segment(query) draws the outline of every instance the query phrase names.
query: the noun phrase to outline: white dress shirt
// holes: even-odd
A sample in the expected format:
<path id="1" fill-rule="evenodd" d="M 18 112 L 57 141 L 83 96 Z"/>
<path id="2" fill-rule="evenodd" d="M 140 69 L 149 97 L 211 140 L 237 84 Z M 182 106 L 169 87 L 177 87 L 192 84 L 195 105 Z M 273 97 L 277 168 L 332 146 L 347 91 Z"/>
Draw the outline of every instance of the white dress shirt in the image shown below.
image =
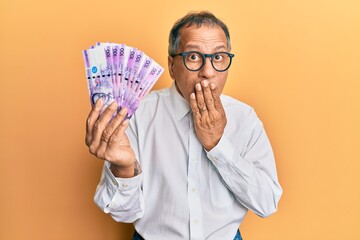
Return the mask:
<path id="1" fill-rule="evenodd" d="M 230 97 L 222 95 L 221 100 L 225 110 L 227 122 L 223 135 L 218 144 L 208 152 L 203 148 L 194 132 L 193 119 L 189 104 L 180 95 L 173 84 L 170 88 L 156 91 L 149 94 L 131 119 L 127 132 L 132 147 L 141 166 L 142 173 L 132 178 L 116 178 L 109 169 L 109 163 L 105 162 L 100 183 L 97 187 L 94 200 L 103 211 L 110 214 L 117 222 L 133 222 L 136 229 L 146 240 L 182 240 L 187 239 L 232 240 L 249 209 L 264 218 L 276 211 L 278 202 L 282 194 L 282 190 L 277 178 L 276 167 L 272 149 L 261 122 L 251 107 Z"/>

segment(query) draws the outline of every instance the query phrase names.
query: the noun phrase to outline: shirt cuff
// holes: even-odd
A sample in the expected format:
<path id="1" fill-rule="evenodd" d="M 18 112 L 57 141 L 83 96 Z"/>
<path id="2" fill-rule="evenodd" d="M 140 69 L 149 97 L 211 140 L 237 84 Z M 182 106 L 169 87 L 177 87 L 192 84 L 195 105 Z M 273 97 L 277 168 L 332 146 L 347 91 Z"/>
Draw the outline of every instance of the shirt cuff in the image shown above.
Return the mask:
<path id="1" fill-rule="evenodd" d="M 118 189 L 120 191 L 126 191 L 132 189 L 137 188 L 141 185 L 142 179 L 142 173 L 139 174 L 131 178 L 123 178 L 115 177 L 111 171 L 110 168 L 110 163 L 108 162 L 105 163 L 106 167 L 106 175 L 107 175 L 106 179 L 111 182 L 111 185 Z"/>

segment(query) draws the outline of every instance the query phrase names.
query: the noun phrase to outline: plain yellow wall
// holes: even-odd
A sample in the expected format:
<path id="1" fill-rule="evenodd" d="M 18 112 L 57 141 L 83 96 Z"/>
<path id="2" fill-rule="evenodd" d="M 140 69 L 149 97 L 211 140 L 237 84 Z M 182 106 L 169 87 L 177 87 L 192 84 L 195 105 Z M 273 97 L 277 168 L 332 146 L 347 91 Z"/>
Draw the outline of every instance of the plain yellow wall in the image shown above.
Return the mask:
<path id="1" fill-rule="evenodd" d="M 141 1 L 80 0 L 76 1 L 0 0 L 0 239 L 49 239 L 53 240 L 92 239 L 121 240 L 130 239 L 132 226 L 115 222 L 96 207 L 92 200 L 103 162 L 91 157 L 84 143 L 85 121 L 90 108 L 81 51 L 98 41 L 109 41 L 136 46 L 167 68 L 167 37 L 173 22 L 191 10 L 210 10 L 227 23 L 231 32 L 234 57 L 225 92 L 253 106 L 264 123 L 275 152 L 279 176 L 284 192 L 277 214 L 263 220 L 250 212 L 240 229 L 246 240 L 360 239 L 360 127 L 360 1 L 334 0 L 271 1 L 261 0 L 235 1 L 195 0 L 169 1 L 163 0 Z M 167 70 L 154 88 L 168 86 L 171 81 Z"/>

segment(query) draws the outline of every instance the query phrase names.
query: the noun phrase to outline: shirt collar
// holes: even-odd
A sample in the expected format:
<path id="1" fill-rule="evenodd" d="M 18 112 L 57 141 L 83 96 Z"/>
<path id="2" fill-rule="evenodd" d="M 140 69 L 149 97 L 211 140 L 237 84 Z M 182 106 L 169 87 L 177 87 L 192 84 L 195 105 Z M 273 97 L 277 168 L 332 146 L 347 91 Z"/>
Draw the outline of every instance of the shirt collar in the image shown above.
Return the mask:
<path id="1" fill-rule="evenodd" d="M 176 82 L 173 82 L 170 88 L 170 94 L 171 104 L 173 108 L 176 118 L 180 121 L 190 110 L 190 106 L 188 102 L 180 95 L 176 88 L 175 83 Z"/>

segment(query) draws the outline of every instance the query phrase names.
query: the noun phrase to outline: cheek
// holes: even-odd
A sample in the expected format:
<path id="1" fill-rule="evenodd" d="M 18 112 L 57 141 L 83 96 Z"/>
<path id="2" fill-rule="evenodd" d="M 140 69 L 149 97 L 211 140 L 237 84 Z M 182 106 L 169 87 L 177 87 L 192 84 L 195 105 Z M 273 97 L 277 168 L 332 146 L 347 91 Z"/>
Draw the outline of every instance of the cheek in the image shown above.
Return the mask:
<path id="1" fill-rule="evenodd" d="M 186 69 L 185 68 L 182 63 L 174 66 L 174 78 L 177 83 L 178 87 L 179 87 L 183 90 L 185 90 L 185 88 L 187 88 L 193 83 L 194 79 L 194 74 Z"/>
<path id="2" fill-rule="evenodd" d="M 199 82 L 197 75 L 195 75 L 191 72 L 187 71 L 181 71 L 183 72 L 179 72 L 176 76 L 175 79 L 177 86 L 181 92 L 184 98 L 188 100 L 191 93 L 194 92 L 195 86 L 196 83 Z"/>
<path id="3" fill-rule="evenodd" d="M 184 95 L 186 95 L 186 96 L 183 96 L 187 98 L 188 97 L 187 95 L 191 95 L 189 94 L 194 91 L 194 87 L 195 85 L 194 81 L 189 74 L 185 74 L 183 73 L 176 81 L 178 86 L 183 94 Z"/>
<path id="4" fill-rule="evenodd" d="M 224 73 L 222 73 L 220 77 L 217 85 L 218 85 L 219 90 L 221 90 L 221 92 L 222 92 L 225 85 L 228 73 L 226 72 Z"/>

